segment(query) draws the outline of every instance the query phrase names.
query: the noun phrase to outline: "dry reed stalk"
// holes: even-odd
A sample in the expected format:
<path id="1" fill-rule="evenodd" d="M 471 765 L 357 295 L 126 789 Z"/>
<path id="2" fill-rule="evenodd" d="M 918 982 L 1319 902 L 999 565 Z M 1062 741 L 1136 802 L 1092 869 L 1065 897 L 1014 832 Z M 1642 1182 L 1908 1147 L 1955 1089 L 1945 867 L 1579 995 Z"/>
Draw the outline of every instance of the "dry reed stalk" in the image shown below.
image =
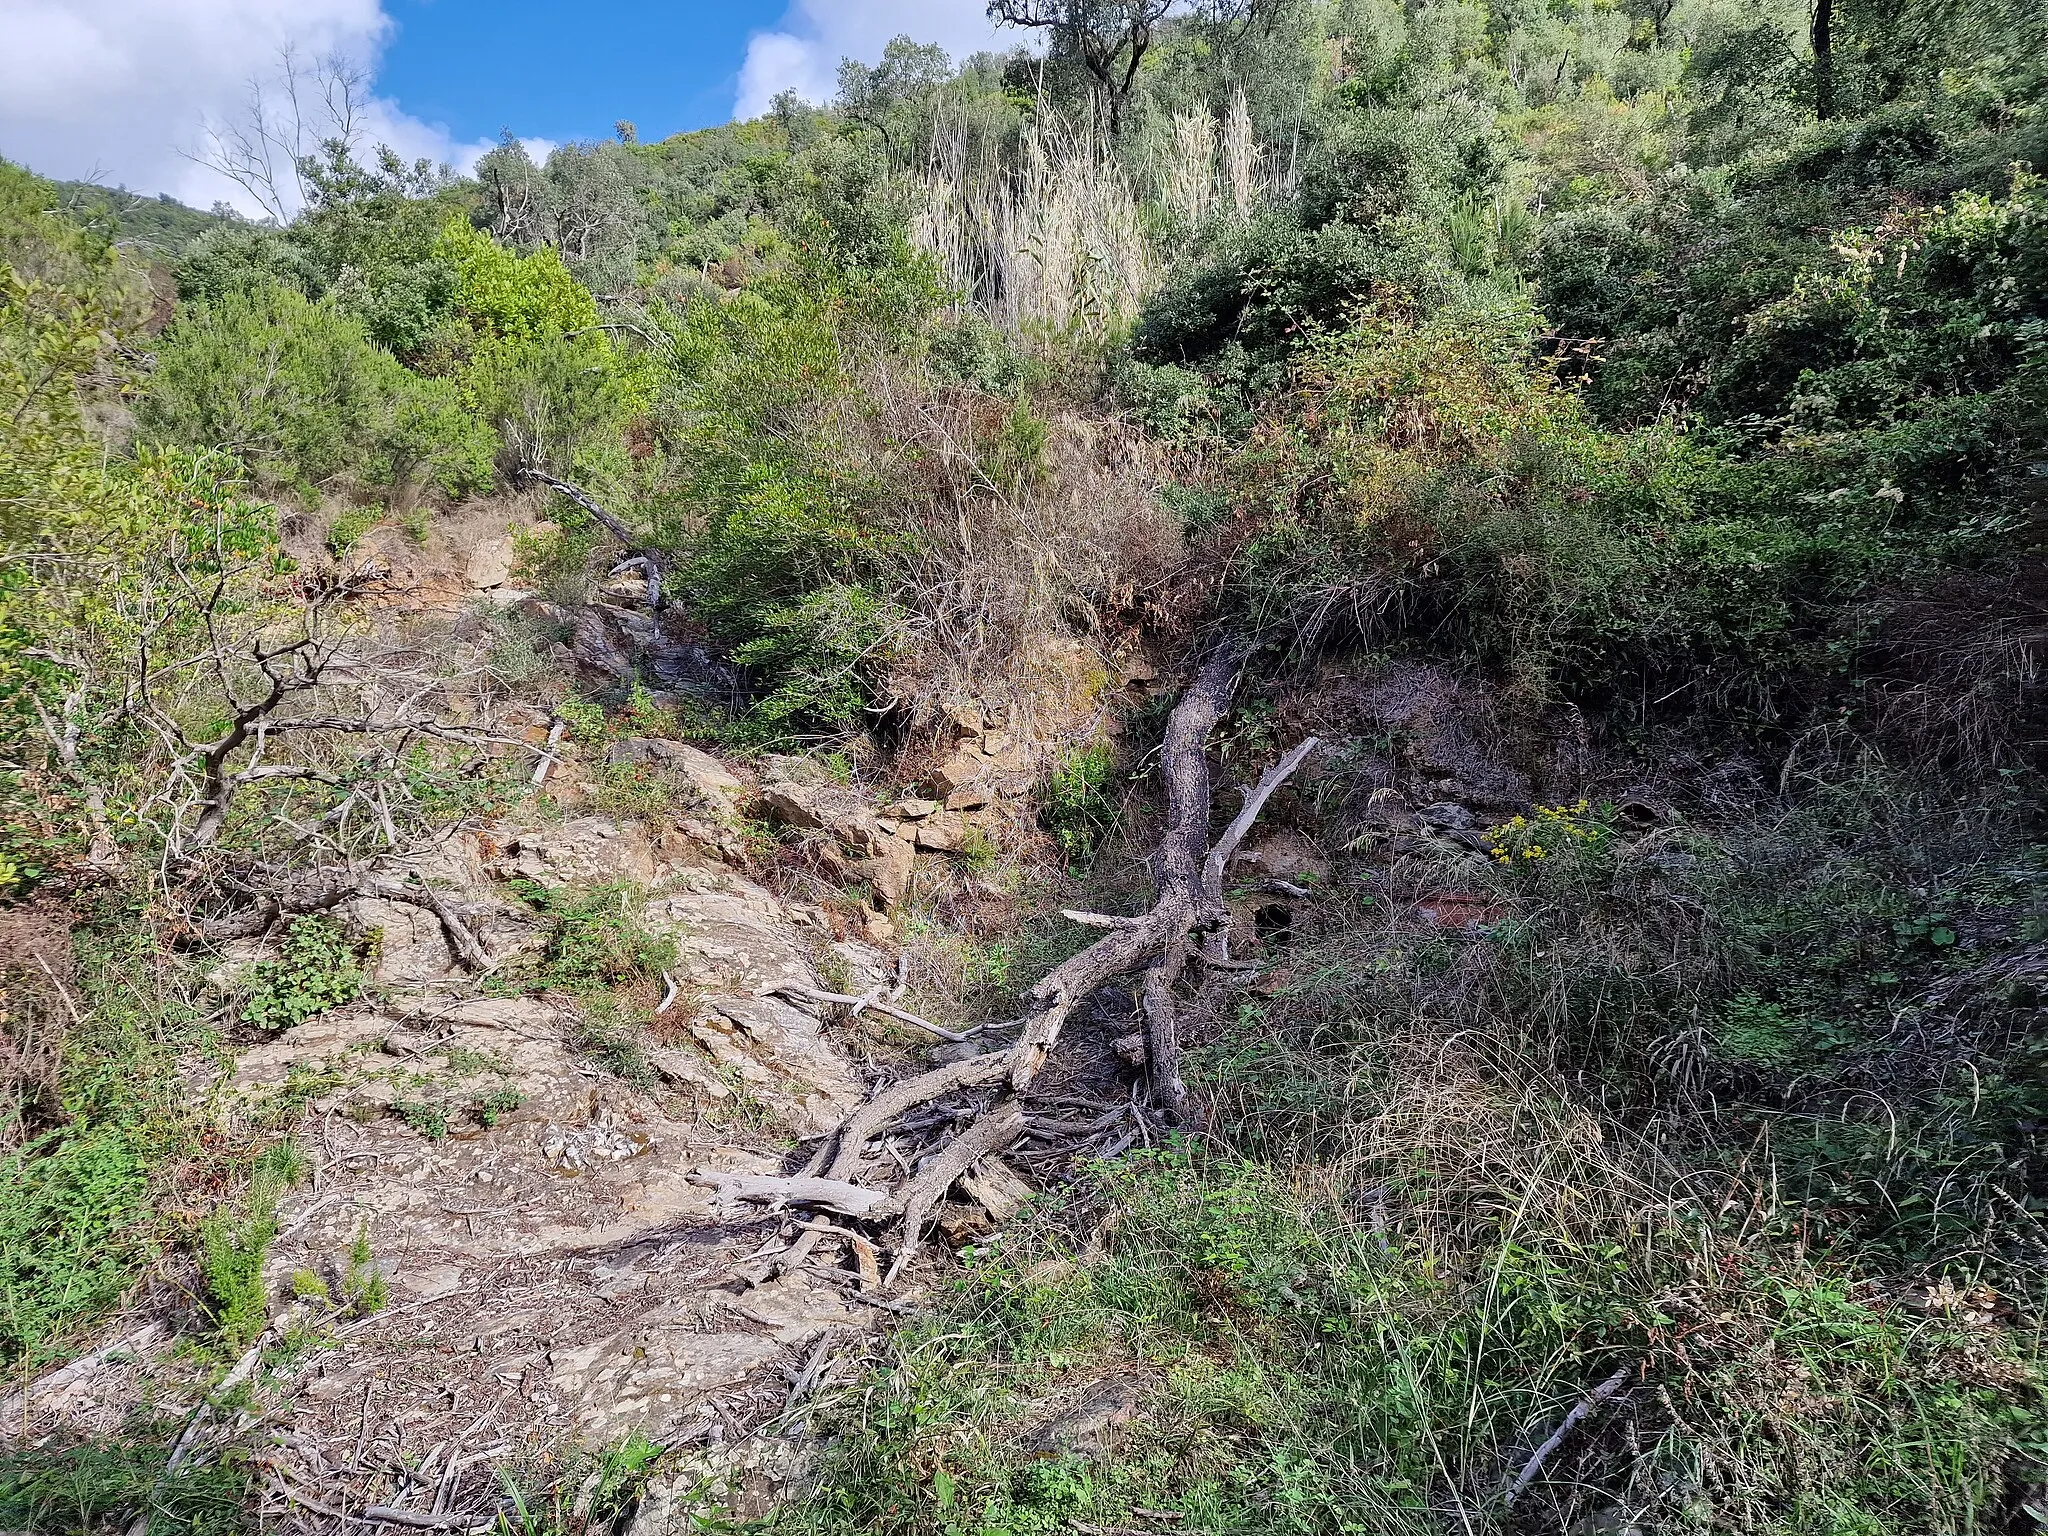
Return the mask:
<path id="1" fill-rule="evenodd" d="M 1215 120 L 1205 111 L 1177 113 L 1173 122 L 1171 150 L 1161 181 L 1162 198 L 1190 230 L 1200 225 L 1208 216 L 1216 195 L 1215 165 L 1217 138 Z"/>
<path id="2" fill-rule="evenodd" d="M 1044 106 L 1022 140 L 1014 165 L 1005 166 L 988 145 L 971 151 L 965 123 L 955 121 L 936 130 L 912 237 L 936 257 L 946 278 L 992 321 L 1010 332 L 1099 335 L 1133 315 L 1159 279 L 1159 261 L 1144 227 L 1138 196 L 1090 124 L 1073 124 Z"/>

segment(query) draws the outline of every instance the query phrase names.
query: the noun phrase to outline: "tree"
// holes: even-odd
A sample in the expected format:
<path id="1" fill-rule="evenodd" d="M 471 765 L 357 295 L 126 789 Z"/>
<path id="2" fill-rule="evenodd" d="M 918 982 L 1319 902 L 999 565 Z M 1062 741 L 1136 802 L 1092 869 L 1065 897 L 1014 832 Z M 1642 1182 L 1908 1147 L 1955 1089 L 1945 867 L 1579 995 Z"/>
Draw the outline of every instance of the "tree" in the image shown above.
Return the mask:
<path id="1" fill-rule="evenodd" d="M 362 120 L 368 103 L 369 79 L 361 68 L 338 53 L 321 56 L 308 67 L 288 45 L 279 51 L 278 68 L 272 80 L 252 79 L 240 114 L 224 120 L 205 119 L 202 146 L 182 154 L 234 182 L 279 226 L 289 222 L 295 212 L 314 200 L 316 171 L 323 148 L 330 160 L 350 156 L 362 137 Z"/>
<path id="2" fill-rule="evenodd" d="M 928 101 L 951 79 L 951 63 L 945 51 L 936 45 L 920 45 L 904 34 L 890 40 L 880 61 L 871 68 L 854 59 L 843 59 L 839 67 L 837 108 L 845 118 L 879 133 L 892 160 L 905 163 L 908 149 L 891 130 L 906 110 Z"/>
<path id="3" fill-rule="evenodd" d="M 1177 18 L 1199 20 L 1241 34 L 1272 9 L 1273 0 L 988 0 L 987 16 L 1003 24 L 1042 31 L 1048 35 L 1051 53 L 1076 60 L 1090 75 L 1111 136 L 1121 134 L 1126 112 L 1145 55 L 1154 45 L 1163 26 Z"/>

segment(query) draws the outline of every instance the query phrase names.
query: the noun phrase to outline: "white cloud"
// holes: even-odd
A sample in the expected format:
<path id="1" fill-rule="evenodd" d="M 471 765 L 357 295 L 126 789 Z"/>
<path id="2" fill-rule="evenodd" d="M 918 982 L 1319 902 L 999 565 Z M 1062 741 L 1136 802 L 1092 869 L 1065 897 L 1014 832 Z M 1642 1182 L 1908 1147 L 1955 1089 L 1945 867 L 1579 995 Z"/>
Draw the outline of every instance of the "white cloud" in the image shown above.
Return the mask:
<path id="1" fill-rule="evenodd" d="M 957 59 L 981 49 L 1024 41 L 1016 32 L 1005 33 L 986 19 L 984 0 L 795 0 L 778 30 L 753 35 L 740 75 L 735 117 L 745 120 L 766 113 L 775 95 L 788 88 L 811 102 L 823 103 L 835 96 L 837 64 L 848 56 L 874 63 L 890 39 L 903 34 L 920 43 L 938 43 Z"/>
<path id="2" fill-rule="evenodd" d="M 255 213 L 254 201 L 220 175 L 181 156 L 200 147 L 206 124 L 231 118 L 243 108 L 251 80 L 276 76 L 281 49 L 293 48 L 302 60 L 337 53 L 371 72 L 392 25 L 379 0 L 0 0 L 0 124 L 0 153 L 50 177 L 94 177 L 147 192 L 165 191 L 203 207 L 223 198 Z M 490 145 L 458 143 L 442 128 L 415 120 L 389 99 L 371 99 L 364 114 L 365 141 L 388 143 L 409 159 L 423 157 L 465 166 Z"/>

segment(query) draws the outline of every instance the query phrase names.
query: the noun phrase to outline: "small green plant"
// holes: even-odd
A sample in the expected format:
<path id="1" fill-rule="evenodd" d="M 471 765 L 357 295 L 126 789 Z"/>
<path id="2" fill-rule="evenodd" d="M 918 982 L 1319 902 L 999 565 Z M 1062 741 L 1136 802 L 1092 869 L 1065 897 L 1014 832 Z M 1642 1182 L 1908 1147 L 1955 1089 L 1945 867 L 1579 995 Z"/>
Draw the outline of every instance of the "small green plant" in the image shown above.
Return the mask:
<path id="1" fill-rule="evenodd" d="M 503 1087 L 478 1098 L 473 1105 L 473 1114 L 478 1123 L 487 1128 L 495 1126 L 499 1119 L 516 1111 L 525 1102 L 523 1093 L 512 1087 Z"/>
<path id="2" fill-rule="evenodd" d="M 431 512 L 424 506 L 415 506 L 399 519 L 400 526 L 414 545 L 423 546 L 427 543 L 432 527 Z"/>
<path id="3" fill-rule="evenodd" d="M 341 1297 L 346 1314 L 359 1317 L 371 1315 L 382 1310 L 388 1302 L 388 1283 L 375 1261 L 366 1226 L 359 1226 L 351 1243 L 341 1278 Z"/>
<path id="4" fill-rule="evenodd" d="M 1596 811 L 1583 799 L 1571 805 L 1537 806 L 1532 816 L 1517 816 L 1489 830 L 1488 854 L 1502 866 L 1534 863 L 1563 855 L 1598 853 L 1612 841 L 1612 831 L 1604 815 Z"/>
<path id="5" fill-rule="evenodd" d="M 579 993 L 627 984 L 653 977 L 676 963 L 675 941 L 650 932 L 640 920 L 641 893 L 623 882 L 610 882 L 588 887 L 551 890 L 534 885 L 522 886 L 522 894 L 555 922 L 541 959 L 540 974 L 544 984 Z"/>
<path id="6" fill-rule="evenodd" d="M 294 1270 L 289 1283 L 290 1292 L 296 1300 L 328 1300 L 331 1296 L 331 1290 L 326 1280 L 315 1271 L 307 1268 Z"/>
<path id="7" fill-rule="evenodd" d="M 282 1030 L 359 997 L 364 979 L 351 943 L 337 924 L 318 915 L 294 918 L 287 927 L 277 959 L 257 963 L 252 972 L 252 992 L 242 1014 L 245 1023 L 264 1029 Z"/>
<path id="8" fill-rule="evenodd" d="M 962 835 L 959 851 L 962 862 L 969 871 L 976 874 L 984 874 L 995 866 L 1000 856 L 1000 849 L 988 832 L 977 826 L 969 826 Z"/>
<path id="9" fill-rule="evenodd" d="M 202 1221 L 199 1234 L 201 1270 L 215 1327 L 222 1341 L 232 1349 L 245 1348 L 261 1332 L 267 1319 L 267 1300 L 262 1271 L 277 1230 L 276 1207 L 282 1193 L 305 1172 L 305 1161 L 289 1138 L 261 1154 L 253 1168 L 244 1206 L 220 1210 Z"/>
<path id="10" fill-rule="evenodd" d="M 420 1099 L 401 1098 L 393 1101 L 390 1107 L 393 1113 L 409 1127 L 429 1141 L 440 1141 L 447 1136 L 450 1127 L 446 1107 L 432 1101 Z"/>
<path id="11" fill-rule="evenodd" d="M 326 542 L 330 552 L 338 558 L 346 556 L 368 533 L 385 521 L 382 509 L 375 506 L 349 507 L 337 514 L 329 526 Z"/>
<path id="12" fill-rule="evenodd" d="M 603 705 L 579 697 L 571 696 L 559 701 L 555 707 L 555 714 L 565 725 L 571 738 L 584 745 L 599 745 L 607 738 L 608 718 Z"/>
<path id="13" fill-rule="evenodd" d="M 1117 808 L 1108 791 L 1115 770 L 1114 752 L 1107 741 L 1097 741 L 1063 759 L 1049 774 L 1041 798 L 1040 822 L 1056 839 L 1071 869 L 1077 872 L 1086 866 L 1117 817 Z"/>

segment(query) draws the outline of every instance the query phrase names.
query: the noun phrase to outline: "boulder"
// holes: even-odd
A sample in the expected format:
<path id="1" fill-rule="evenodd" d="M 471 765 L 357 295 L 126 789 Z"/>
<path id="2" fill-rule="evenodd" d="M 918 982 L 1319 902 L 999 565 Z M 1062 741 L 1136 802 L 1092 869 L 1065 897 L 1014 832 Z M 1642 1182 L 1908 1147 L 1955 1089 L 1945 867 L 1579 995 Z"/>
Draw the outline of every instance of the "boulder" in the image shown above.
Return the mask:
<path id="1" fill-rule="evenodd" d="M 845 786 L 801 784 L 785 780 L 766 783 L 759 792 L 762 806 L 773 819 L 795 828 L 823 830 L 855 856 L 879 856 L 894 839 L 886 832 L 863 796 Z"/>
<path id="2" fill-rule="evenodd" d="M 975 749 L 963 749 L 950 755 L 930 774 L 930 782 L 935 793 L 942 798 L 984 779 L 993 766 L 985 755 Z"/>
<path id="3" fill-rule="evenodd" d="M 1330 873 L 1328 860 L 1313 841 L 1294 829 L 1278 829 L 1266 835 L 1240 854 L 1237 862 L 1244 872 L 1301 885 L 1313 885 L 1326 882 Z"/>
<path id="4" fill-rule="evenodd" d="M 446 977 L 457 969 L 438 919 L 430 910 L 402 903 L 360 897 L 346 904 L 342 915 L 359 932 L 377 932 L 379 939 L 369 979 L 382 985 L 416 985 Z"/>
<path id="5" fill-rule="evenodd" d="M 708 803 L 724 816 L 735 813 L 738 800 L 746 791 L 746 784 L 714 756 L 688 744 L 658 738 L 636 737 L 616 741 L 608 748 L 607 757 L 611 762 L 639 762 L 651 764 L 678 774 Z"/>
<path id="6" fill-rule="evenodd" d="M 465 578 L 470 586 L 485 590 L 502 587 L 510 581 L 519 558 L 513 534 L 506 534 L 482 541 L 474 547 L 465 565 Z"/>
<path id="7" fill-rule="evenodd" d="M 966 845 L 968 834 L 972 826 L 966 816 L 956 811 L 942 811 L 918 823 L 915 829 L 916 846 L 921 849 L 945 852 L 959 851 Z"/>
<path id="8" fill-rule="evenodd" d="M 853 862 L 850 866 L 852 874 L 872 885 L 877 906 L 886 911 L 894 910 L 907 896 L 915 862 L 915 851 L 911 844 L 898 839 L 884 839 L 885 847 L 874 856 Z"/>

